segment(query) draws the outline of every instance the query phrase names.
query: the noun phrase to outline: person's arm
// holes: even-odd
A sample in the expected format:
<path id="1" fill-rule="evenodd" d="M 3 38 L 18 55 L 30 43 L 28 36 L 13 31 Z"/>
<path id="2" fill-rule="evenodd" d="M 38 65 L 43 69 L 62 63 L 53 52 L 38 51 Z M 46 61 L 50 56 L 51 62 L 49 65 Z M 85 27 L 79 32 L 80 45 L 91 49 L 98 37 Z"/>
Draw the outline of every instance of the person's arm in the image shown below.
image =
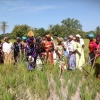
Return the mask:
<path id="1" fill-rule="evenodd" d="M 74 43 L 74 51 L 72 52 L 77 53 L 78 53 L 79 56 L 81 56 L 81 54 L 77 49 L 77 45 L 78 47 L 77 43 Z"/>

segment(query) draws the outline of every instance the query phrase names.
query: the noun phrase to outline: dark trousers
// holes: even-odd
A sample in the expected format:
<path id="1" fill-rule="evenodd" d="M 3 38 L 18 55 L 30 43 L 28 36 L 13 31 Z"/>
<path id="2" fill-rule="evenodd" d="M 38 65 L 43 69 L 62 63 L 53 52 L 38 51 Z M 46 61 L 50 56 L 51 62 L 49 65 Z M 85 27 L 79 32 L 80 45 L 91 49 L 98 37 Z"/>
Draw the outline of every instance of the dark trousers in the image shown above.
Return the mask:
<path id="1" fill-rule="evenodd" d="M 91 62 L 91 66 L 92 66 L 94 62 L 95 56 L 94 52 L 90 52 L 89 55 Z M 91 59 L 92 59 L 92 60 L 91 61 Z"/>

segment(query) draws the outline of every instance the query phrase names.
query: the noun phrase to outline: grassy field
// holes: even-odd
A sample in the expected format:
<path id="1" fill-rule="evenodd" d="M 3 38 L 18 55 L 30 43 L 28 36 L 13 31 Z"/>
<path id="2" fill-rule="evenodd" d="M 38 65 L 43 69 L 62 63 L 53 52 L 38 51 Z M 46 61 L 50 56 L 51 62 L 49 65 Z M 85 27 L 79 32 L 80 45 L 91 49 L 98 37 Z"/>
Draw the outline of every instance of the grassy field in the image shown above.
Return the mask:
<path id="1" fill-rule="evenodd" d="M 97 80 L 94 76 L 94 68 L 92 71 L 91 68 L 86 62 L 84 66 L 84 67 L 90 74 L 91 75 L 87 76 L 87 72 L 83 71 L 76 70 L 74 71 L 67 71 L 69 70 L 64 71 L 61 78 L 57 77 L 59 76 L 59 69 L 58 65 L 52 66 L 48 65 L 44 65 L 42 69 L 43 70 L 38 70 L 36 67 L 36 69 L 32 71 L 28 71 L 27 69 L 24 61 L 20 61 L 18 64 L 18 66 L 8 65 L 0 65 L 0 100 L 100 100 L 100 80 Z M 87 59 L 88 57 L 88 40 L 85 40 L 85 58 Z M 87 60 L 85 61 L 87 62 Z"/>

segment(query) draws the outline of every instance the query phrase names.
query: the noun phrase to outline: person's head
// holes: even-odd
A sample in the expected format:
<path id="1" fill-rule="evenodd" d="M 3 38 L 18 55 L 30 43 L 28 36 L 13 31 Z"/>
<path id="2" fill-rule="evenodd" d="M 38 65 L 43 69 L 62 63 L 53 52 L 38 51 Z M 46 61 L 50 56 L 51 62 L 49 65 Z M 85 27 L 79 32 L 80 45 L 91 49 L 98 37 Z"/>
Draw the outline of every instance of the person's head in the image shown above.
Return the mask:
<path id="1" fill-rule="evenodd" d="M 17 42 L 20 42 L 21 40 L 20 36 L 19 38 L 18 36 L 16 39 Z"/>
<path id="2" fill-rule="evenodd" d="M 64 41 L 67 41 L 67 39 L 68 38 L 64 37 Z"/>
<path id="3" fill-rule="evenodd" d="M 29 31 L 27 35 L 29 39 L 33 38 L 34 37 L 34 33 L 31 29 L 31 31 Z"/>
<path id="4" fill-rule="evenodd" d="M 96 43 L 99 44 L 100 42 L 100 35 L 97 35 L 96 39 Z"/>
<path id="5" fill-rule="evenodd" d="M 92 41 L 94 37 L 94 35 L 95 34 L 92 33 L 88 34 L 88 37 L 90 41 Z"/>
<path id="6" fill-rule="evenodd" d="M 26 36 L 22 36 L 22 39 L 25 43 L 27 39 L 27 37 Z"/>
<path id="7" fill-rule="evenodd" d="M 4 41 L 7 42 L 9 42 L 9 38 L 8 37 L 4 37 Z"/>
<path id="8" fill-rule="evenodd" d="M 44 37 L 46 37 L 47 41 L 51 41 L 51 36 L 52 35 L 48 34 Z"/>
<path id="9" fill-rule="evenodd" d="M 74 37 L 72 36 L 74 35 L 70 35 L 68 38 L 69 41 L 72 41 Z"/>
<path id="10" fill-rule="evenodd" d="M 59 37 L 57 37 L 57 40 L 58 44 L 62 44 L 63 38 Z"/>
<path id="11" fill-rule="evenodd" d="M 76 41 L 80 41 L 81 36 L 78 34 L 76 36 Z"/>

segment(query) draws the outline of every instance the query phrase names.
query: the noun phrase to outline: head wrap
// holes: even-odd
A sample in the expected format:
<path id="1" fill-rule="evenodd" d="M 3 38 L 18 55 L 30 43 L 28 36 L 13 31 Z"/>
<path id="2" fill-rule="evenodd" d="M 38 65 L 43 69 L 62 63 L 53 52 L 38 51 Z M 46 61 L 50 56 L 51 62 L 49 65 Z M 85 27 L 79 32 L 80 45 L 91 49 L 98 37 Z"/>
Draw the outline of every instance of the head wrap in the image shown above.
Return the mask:
<path id="1" fill-rule="evenodd" d="M 15 39 L 19 40 L 22 38 L 18 37 Z"/>
<path id="2" fill-rule="evenodd" d="M 78 34 L 75 36 L 80 38 L 82 37 Z"/>
<path id="3" fill-rule="evenodd" d="M 34 32 L 32 31 L 33 30 L 29 31 L 27 35 L 30 37 L 34 36 Z"/>
<path id="4" fill-rule="evenodd" d="M 27 40 L 27 37 L 23 36 L 22 35 L 22 40 Z"/>
<path id="5" fill-rule="evenodd" d="M 68 40 L 66 39 L 68 38 L 64 37 L 64 41 Z"/>
<path id="6" fill-rule="evenodd" d="M 73 39 L 74 38 L 73 35 L 71 35 L 68 37 Z"/>
<path id="7" fill-rule="evenodd" d="M 47 39 L 51 39 L 51 35 L 49 34 L 47 34 L 46 37 Z"/>
<path id="8" fill-rule="evenodd" d="M 88 37 L 94 37 L 94 35 L 95 34 L 92 33 L 88 34 Z"/>
<path id="9" fill-rule="evenodd" d="M 6 39 L 10 39 L 8 37 L 4 37 L 4 42 Z"/>

